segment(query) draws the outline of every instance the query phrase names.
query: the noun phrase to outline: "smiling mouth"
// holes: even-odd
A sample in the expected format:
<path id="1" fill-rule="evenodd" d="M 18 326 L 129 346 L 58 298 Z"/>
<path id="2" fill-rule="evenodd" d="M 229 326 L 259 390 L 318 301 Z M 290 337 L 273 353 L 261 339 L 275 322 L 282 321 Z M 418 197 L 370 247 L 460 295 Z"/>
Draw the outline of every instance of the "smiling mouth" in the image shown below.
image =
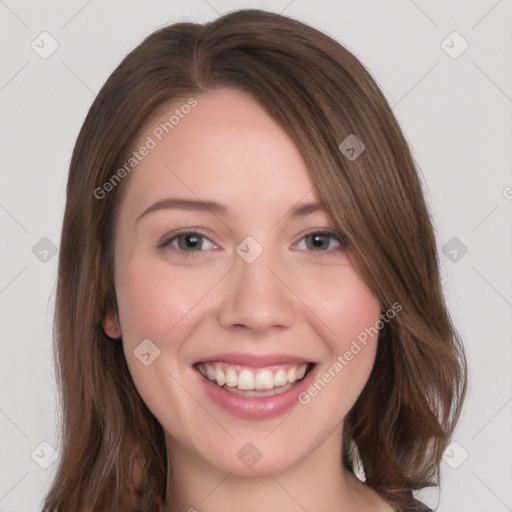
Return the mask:
<path id="1" fill-rule="evenodd" d="M 299 383 L 314 367 L 314 363 L 291 363 L 258 368 L 215 361 L 198 363 L 194 366 L 202 375 L 206 379 L 226 390 L 237 394 L 249 397 L 268 397 L 283 393 Z"/>

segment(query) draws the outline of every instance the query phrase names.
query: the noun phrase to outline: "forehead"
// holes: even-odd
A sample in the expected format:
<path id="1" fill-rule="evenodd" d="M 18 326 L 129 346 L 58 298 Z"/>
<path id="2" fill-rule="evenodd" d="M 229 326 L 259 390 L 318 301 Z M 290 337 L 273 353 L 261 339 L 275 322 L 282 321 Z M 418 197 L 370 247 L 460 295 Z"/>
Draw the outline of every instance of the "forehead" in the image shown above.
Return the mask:
<path id="1" fill-rule="evenodd" d="M 290 206 L 300 201 L 317 200 L 316 192 L 309 176 L 306 165 L 299 150 L 286 132 L 254 97 L 247 93 L 233 89 L 224 89 L 195 97 L 195 106 L 184 108 L 193 103 L 186 99 L 177 102 L 153 118 L 142 132 L 134 148 L 136 152 L 144 146 L 149 147 L 132 172 L 125 195 L 125 202 L 136 209 L 171 196 L 194 198 L 210 198 L 233 205 L 233 209 L 286 203 Z"/>

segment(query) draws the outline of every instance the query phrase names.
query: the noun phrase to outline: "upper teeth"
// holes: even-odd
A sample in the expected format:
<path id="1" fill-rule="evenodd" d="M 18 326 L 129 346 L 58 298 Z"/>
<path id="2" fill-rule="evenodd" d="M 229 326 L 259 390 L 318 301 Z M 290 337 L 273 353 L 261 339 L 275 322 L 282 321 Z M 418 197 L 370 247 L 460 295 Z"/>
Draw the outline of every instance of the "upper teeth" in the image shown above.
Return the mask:
<path id="1" fill-rule="evenodd" d="M 205 377 L 221 386 L 225 385 L 243 390 L 268 390 L 294 382 L 303 378 L 307 369 L 307 364 L 279 365 L 266 368 L 252 368 L 216 362 L 206 362 L 198 365 L 198 369 Z"/>

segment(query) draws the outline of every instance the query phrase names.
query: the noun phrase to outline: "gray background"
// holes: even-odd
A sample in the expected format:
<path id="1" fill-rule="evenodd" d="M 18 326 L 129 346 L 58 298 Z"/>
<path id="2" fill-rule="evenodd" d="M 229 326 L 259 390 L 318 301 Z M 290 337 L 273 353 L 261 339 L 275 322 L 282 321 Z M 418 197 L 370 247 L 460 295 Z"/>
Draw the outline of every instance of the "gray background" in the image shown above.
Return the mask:
<path id="1" fill-rule="evenodd" d="M 229 10 L 254 6 L 287 14 L 323 30 L 353 51 L 371 71 L 388 99 L 403 128 L 423 178 L 436 227 L 446 295 L 456 325 L 466 344 L 470 369 L 469 394 L 460 423 L 442 464 L 442 489 L 419 493 L 426 502 L 440 511 L 512 511 L 512 392 L 511 379 L 512 259 L 512 121 L 512 0 L 452 1 L 321 1 L 291 0 L 272 1 L 210 0 L 174 1 L 74 1 L 48 2 L 0 0 L 0 28 L 2 51 L 0 66 L 1 154 L 0 222 L 2 237 L 0 284 L 1 325 L 0 388 L 0 512 L 37 511 L 55 470 L 51 446 L 58 450 L 56 423 L 58 405 L 51 351 L 51 333 L 58 250 L 69 159 L 78 131 L 95 94 L 126 53 L 157 27 L 179 20 L 208 21 Z M 55 52 L 44 60 L 39 53 L 51 50 L 52 38 L 59 44 Z"/>

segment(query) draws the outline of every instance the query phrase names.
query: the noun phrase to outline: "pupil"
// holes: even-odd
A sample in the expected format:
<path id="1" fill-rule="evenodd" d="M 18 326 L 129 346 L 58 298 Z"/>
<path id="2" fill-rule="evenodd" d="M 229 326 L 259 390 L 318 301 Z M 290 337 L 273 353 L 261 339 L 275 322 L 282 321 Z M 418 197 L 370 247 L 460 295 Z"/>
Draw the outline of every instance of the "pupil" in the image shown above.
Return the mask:
<path id="1" fill-rule="evenodd" d="M 198 246 L 198 237 L 194 235 L 187 235 L 185 239 L 187 248 L 194 248 Z"/>
<path id="2" fill-rule="evenodd" d="M 312 235 L 312 238 L 314 247 L 319 248 L 321 248 L 323 244 L 322 235 Z"/>

